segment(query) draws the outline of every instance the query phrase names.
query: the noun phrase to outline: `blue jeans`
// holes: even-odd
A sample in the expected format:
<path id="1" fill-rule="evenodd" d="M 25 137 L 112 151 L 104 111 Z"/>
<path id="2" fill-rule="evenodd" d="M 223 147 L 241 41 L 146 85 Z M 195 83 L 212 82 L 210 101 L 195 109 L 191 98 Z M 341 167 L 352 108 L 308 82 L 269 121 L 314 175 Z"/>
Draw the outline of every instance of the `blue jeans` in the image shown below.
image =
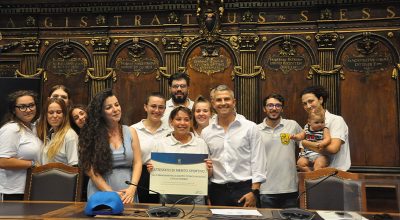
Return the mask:
<path id="1" fill-rule="evenodd" d="M 298 192 L 294 192 L 292 193 L 270 194 L 262 194 L 260 195 L 260 199 L 261 207 L 264 208 L 289 208 L 298 207 L 298 201 L 297 196 L 298 198 Z"/>

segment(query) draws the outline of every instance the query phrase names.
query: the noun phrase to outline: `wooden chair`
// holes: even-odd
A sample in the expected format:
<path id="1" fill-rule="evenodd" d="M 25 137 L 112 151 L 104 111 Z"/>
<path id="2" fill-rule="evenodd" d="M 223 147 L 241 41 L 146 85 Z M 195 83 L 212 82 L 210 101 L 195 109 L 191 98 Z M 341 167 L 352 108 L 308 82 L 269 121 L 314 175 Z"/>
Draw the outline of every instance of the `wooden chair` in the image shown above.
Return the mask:
<path id="1" fill-rule="evenodd" d="M 78 167 L 73 167 L 66 165 L 62 163 L 50 163 L 48 164 L 30 169 L 28 169 L 26 181 L 24 200 L 32 200 L 55 201 L 80 201 L 82 188 L 83 176 L 80 172 Z"/>
<path id="2" fill-rule="evenodd" d="M 307 209 L 330 210 L 357 211 L 366 211 L 366 196 L 365 187 L 362 181 L 357 181 L 361 179 L 361 174 L 352 173 L 338 170 L 334 168 L 326 168 L 310 172 L 302 172 L 298 173 L 299 179 L 299 188 L 300 208 Z"/>

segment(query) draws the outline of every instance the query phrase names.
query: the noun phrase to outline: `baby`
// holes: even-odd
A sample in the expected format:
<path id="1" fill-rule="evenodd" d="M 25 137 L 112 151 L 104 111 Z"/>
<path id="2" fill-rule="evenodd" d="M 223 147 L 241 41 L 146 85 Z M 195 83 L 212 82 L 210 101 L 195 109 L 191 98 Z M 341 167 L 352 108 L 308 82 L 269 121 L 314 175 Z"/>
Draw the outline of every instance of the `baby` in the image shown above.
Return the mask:
<path id="1" fill-rule="evenodd" d="M 315 113 L 317 112 L 313 112 L 308 114 L 308 122 L 305 126 L 302 132 L 291 136 L 291 138 L 297 141 L 306 140 L 314 142 L 317 142 L 317 147 L 322 149 L 329 145 L 331 141 L 330 133 L 327 127 L 325 127 L 325 118 L 323 112 Z M 300 145 L 300 151 L 299 158 L 297 162 L 297 165 L 302 172 L 307 172 L 312 171 L 310 166 L 311 164 L 314 170 L 320 169 L 329 166 L 329 160 L 328 156 L 323 155 L 306 148 Z"/>

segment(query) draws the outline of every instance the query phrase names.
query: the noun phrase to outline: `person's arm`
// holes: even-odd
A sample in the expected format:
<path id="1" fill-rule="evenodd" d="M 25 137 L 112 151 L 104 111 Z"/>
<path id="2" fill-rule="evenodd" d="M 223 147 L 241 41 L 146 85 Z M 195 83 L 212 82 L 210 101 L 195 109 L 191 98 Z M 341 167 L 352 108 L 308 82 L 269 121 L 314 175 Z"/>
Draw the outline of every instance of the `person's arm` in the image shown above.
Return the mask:
<path id="1" fill-rule="evenodd" d="M 331 143 L 327 146 L 324 148 L 320 146 L 318 146 L 318 142 L 313 142 L 305 140 L 302 141 L 302 145 L 307 148 L 318 153 L 325 154 L 335 154 L 339 151 L 341 146 L 344 142 L 341 139 L 337 138 L 331 138 Z"/>
<path id="2" fill-rule="evenodd" d="M 301 132 L 296 134 L 292 134 L 290 137 L 290 139 L 297 141 L 300 141 L 305 139 L 305 132 L 303 131 Z"/>
<path id="3" fill-rule="evenodd" d="M 0 132 L 0 169 L 17 170 L 23 169 L 27 169 L 31 167 L 36 163 L 35 161 L 27 160 L 16 158 L 18 149 L 20 142 L 21 135 L 19 131 L 21 129 L 15 124 L 8 124 L 1 127 Z"/>
<path id="4" fill-rule="evenodd" d="M 132 145 L 133 157 L 132 177 L 131 182 L 137 185 L 139 181 L 141 175 L 142 169 L 142 163 L 140 145 L 138 137 L 135 129 L 133 128 L 129 128 L 131 133 L 132 138 L 131 147 Z M 125 203 L 132 203 L 134 200 L 134 198 L 136 190 L 136 186 L 132 185 L 129 185 L 129 187 L 119 191 L 123 193 L 121 198 L 124 204 Z"/>
<path id="5" fill-rule="evenodd" d="M 110 185 L 107 184 L 107 183 L 101 175 L 95 173 L 93 169 L 94 168 L 90 168 L 90 170 L 86 172 L 86 173 L 96 186 L 100 191 L 113 191 L 113 190 Z"/>
<path id="6" fill-rule="evenodd" d="M 323 140 L 319 141 L 318 142 L 318 146 L 324 148 L 330 144 L 331 142 L 331 138 L 330 134 L 329 129 L 325 127 L 323 130 Z"/>
<path id="7" fill-rule="evenodd" d="M 259 196 L 260 195 L 256 195 L 252 192 L 249 192 L 241 197 L 238 202 L 240 203 L 244 201 L 244 207 L 256 207 L 257 203 L 257 196 Z M 258 183 L 252 183 L 252 191 L 257 190 L 259 191 L 261 183 L 257 182 Z"/>
<path id="8" fill-rule="evenodd" d="M 213 173 L 212 160 L 210 159 L 205 159 L 204 162 L 205 160 L 207 170 L 208 172 L 208 177 L 211 177 Z"/>
<path id="9" fill-rule="evenodd" d="M 31 165 L 36 165 L 36 162 L 34 162 L 27 160 L 12 158 L 0 158 L 0 168 L 3 169 L 14 170 L 27 169 L 31 167 L 33 166 Z"/>

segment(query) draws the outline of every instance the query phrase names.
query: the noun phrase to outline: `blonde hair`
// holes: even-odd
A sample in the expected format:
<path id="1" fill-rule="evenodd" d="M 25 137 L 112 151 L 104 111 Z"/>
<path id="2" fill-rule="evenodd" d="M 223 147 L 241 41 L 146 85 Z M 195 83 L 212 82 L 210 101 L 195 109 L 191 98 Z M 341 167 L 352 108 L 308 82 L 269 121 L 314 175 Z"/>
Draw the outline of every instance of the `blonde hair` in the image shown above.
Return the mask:
<path id="1" fill-rule="evenodd" d="M 68 131 L 71 127 L 68 118 L 68 111 L 64 100 L 57 98 L 50 98 L 46 103 L 45 108 L 44 106 L 39 122 L 38 129 L 38 137 L 43 141 L 44 145 L 50 144 L 48 149 L 47 156 L 51 161 L 55 156 L 59 151 L 65 140 L 65 136 Z M 48 133 L 50 126 L 47 120 L 48 106 L 53 103 L 57 103 L 61 107 L 63 115 L 62 121 L 57 132 L 55 132 L 54 136 L 51 141 L 48 141 L 47 136 L 50 134 Z"/>

